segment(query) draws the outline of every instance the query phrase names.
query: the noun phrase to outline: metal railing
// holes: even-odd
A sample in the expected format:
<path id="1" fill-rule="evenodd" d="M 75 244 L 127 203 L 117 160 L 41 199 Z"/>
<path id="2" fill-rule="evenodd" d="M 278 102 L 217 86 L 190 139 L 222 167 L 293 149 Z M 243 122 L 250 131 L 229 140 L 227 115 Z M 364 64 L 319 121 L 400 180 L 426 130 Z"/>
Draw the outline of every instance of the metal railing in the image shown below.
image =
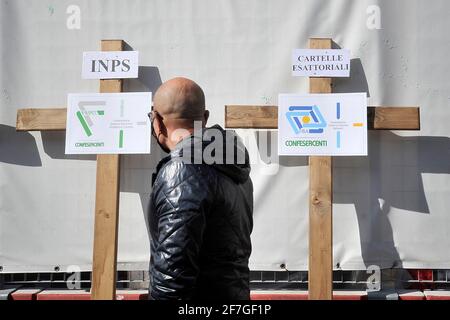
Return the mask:
<path id="1" fill-rule="evenodd" d="M 4 286 L 12 286 L 65 289 L 72 288 L 87 289 L 91 287 L 91 272 L 68 273 L 62 272 L 50 272 L 46 273 L 0 273 L 0 288 Z M 450 270 L 416 270 L 394 269 L 381 270 L 379 282 L 381 289 L 391 288 L 402 289 L 450 289 Z M 250 271 L 250 286 L 252 290 L 287 290 L 308 290 L 308 271 Z M 333 272 L 333 288 L 339 289 L 366 290 L 371 282 L 370 275 L 365 271 L 343 271 L 339 270 Z M 149 285 L 149 276 L 148 271 L 117 271 L 117 289 L 147 289 Z"/>

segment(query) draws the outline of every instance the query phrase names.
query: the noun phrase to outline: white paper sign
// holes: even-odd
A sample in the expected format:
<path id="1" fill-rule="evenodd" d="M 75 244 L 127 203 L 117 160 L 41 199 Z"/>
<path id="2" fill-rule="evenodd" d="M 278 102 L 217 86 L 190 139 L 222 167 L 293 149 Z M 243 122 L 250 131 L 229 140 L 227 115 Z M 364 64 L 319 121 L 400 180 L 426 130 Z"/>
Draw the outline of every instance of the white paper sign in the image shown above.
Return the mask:
<path id="1" fill-rule="evenodd" d="M 278 147 L 279 155 L 294 156 L 308 156 L 312 155 L 323 156 L 367 156 L 367 98 L 366 93 L 349 93 L 347 94 L 280 94 L 278 104 L 278 126 L 279 130 Z"/>
<path id="2" fill-rule="evenodd" d="M 129 78 L 138 78 L 138 51 L 94 51 L 90 52 L 83 52 L 82 75 L 82 79 L 106 79 Z"/>
<path id="3" fill-rule="evenodd" d="M 317 77 L 350 77 L 350 50 L 342 49 L 294 49 L 292 56 L 292 76 Z"/>
<path id="4" fill-rule="evenodd" d="M 66 143 L 65 150 L 66 154 L 134 154 L 138 153 L 145 154 L 150 153 L 151 126 L 148 114 L 151 109 L 152 94 L 148 92 L 140 93 L 104 93 L 68 94 L 66 137 Z"/>

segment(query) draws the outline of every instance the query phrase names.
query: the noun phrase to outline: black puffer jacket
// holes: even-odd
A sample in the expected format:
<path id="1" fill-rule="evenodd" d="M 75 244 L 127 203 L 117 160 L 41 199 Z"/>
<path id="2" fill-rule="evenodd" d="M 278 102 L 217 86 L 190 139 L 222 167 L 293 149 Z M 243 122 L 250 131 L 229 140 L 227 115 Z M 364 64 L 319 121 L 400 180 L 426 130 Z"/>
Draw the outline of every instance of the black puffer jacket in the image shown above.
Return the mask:
<path id="1" fill-rule="evenodd" d="M 248 154 L 240 139 L 231 131 L 225 131 L 216 125 L 184 139 L 171 154 L 160 162 L 154 175 L 149 216 L 151 236 L 151 279 L 150 294 L 152 299 L 249 299 L 249 275 L 248 262 L 251 251 L 250 235 L 253 225 L 252 215 L 253 209 L 253 186 L 249 177 L 250 167 Z M 207 156 L 201 158 L 202 153 Z"/>

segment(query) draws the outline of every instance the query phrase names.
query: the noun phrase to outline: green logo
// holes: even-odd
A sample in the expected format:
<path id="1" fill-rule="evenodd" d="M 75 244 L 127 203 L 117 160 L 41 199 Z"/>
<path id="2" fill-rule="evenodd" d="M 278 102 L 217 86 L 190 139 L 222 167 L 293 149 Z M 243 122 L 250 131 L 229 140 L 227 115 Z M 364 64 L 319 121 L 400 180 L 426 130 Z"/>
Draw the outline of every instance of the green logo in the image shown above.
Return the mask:
<path id="1" fill-rule="evenodd" d="M 76 115 L 87 137 L 90 137 L 92 134 L 92 130 L 91 130 L 94 124 L 91 118 L 91 116 L 104 116 L 105 112 L 104 110 L 87 110 L 86 111 L 85 106 L 105 106 L 106 102 L 104 101 L 81 101 L 78 103 L 79 109 L 80 110 L 76 112 Z"/>
<path id="2" fill-rule="evenodd" d="M 326 147 L 327 145 L 327 141 L 325 140 L 288 140 L 284 143 L 288 147 Z"/>
<path id="3" fill-rule="evenodd" d="M 104 146 L 104 142 L 87 142 L 83 143 L 77 143 L 76 142 L 75 147 L 87 147 L 85 148 L 94 147 L 102 147 Z"/>

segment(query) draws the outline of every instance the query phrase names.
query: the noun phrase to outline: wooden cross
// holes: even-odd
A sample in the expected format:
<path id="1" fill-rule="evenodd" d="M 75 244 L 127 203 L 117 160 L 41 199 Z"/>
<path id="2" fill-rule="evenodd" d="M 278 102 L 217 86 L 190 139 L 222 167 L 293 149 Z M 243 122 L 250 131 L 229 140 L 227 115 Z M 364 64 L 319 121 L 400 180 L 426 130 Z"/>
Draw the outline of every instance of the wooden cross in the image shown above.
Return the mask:
<path id="1" fill-rule="evenodd" d="M 120 155 L 116 154 L 108 155 L 97 155 L 96 193 L 93 259 L 92 284 L 91 298 L 97 300 L 112 300 L 116 298 L 116 282 L 117 260 L 118 233 L 119 211 L 119 185 Z M 66 129 L 66 108 L 52 108 L 48 109 L 18 109 L 16 131 L 53 131 Z M 114 79 L 112 80 L 100 80 L 100 93 L 111 93 L 122 92 L 122 79 Z M 101 51 L 122 51 L 124 46 L 123 40 L 101 40 Z"/>
<path id="2" fill-rule="evenodd" d="M 309 217 L 309 258 L 308 287 L 310 300 L 332 300 L 333 268 L 332 243 L 332 201 L 333 197 L 332 186 L 332 157 L 323 157 L 311 156 L 309 158 L 310 174 Z M 277 129 L 278 125 L 278 106 L 261 106 L 225 105 L 225 127 L 230 128 Z M 368 107 L 368 129 L 375 130 L 420 130 L 420 111 L 418 107 Z M 310 78 L 310 93 L 332 93 L 332 78 Z M 310 49 L 332 49 L 332 39 L 311 38 L 310 43 Z"/>

